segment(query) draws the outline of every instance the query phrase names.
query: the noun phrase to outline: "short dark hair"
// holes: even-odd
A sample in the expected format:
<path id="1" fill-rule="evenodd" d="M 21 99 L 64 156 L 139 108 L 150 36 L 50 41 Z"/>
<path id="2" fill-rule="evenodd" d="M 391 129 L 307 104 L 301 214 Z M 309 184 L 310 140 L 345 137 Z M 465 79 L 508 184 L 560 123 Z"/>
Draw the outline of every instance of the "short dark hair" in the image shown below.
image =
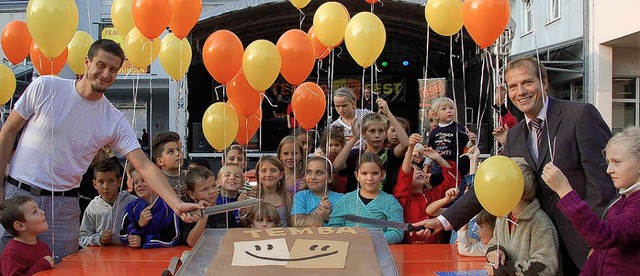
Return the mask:
<path id="1" fill-rule="evenodd" d="M 191 167 L 200 166 L 208 169 L 211 170 L 211 166 L 208 160 L 207 160 L 203 158 L 192 158 L 190 161 L 189 165 L 190 169 Z"/>
<path id="2" fill-rule="evenodd" d="M 29 201 L 34 201 L 34 199 L 30 197 L 26 196 L 17 196 L 7 199 L 0 204 L 0 223 L 6 231 L 15 237 L 20 235 L 15 229 L 13 225 L 15 221 L 25 222 L 25 218 L 23 212 L 21 208 Z"/>
<path id="3" fill-rule="evenodd" d="M 505 75 L 510 71 L 516 68 L 520 68 L 525 67 L 525 64 L 530 64 L 537 73 L 539 69 L 541 76 L 541 80 L 547 80 L 547 71 L 545 66 L 539 60 L 535 58 L 530 56 L 520 57 L 515 59 L 508 62 L 505 68 Z"/>
<path id="4" fill-rule="evenodd" d="M 120 170 L 118 165 L 115 160 L 109 159 L 104 159 L 106 160 L 101 160 L 97 162 L 93 169 L 94 169 L 93 177 L 96 178 L 97 173 L 114 172 L 116 176 L 116 177 L 120 177 Z"/>
<path id="5" fill-rule="evenodd" d="M 204 181 L 210 177 L 214 177 L 214 174 L 208 169 L 204 167 L 200 166 L 197 166 L 191 169 L 190 169 L 185 178 L 185 182 L 186 188 L 189 191 L 194 191 L 196 183 Z"/>
<path id="6" fill-rule="evenodd" d="M 154 163 L 155 163 L 157 159 L 161 157 L 164 150 L 165 143 L 173 142 L 177 143 L 180 139 L 180 135 L 175 132 L 169 131 L 160 132 L 155 135 L 152 140 L 152 145 L 153 149 L 152 156 Z"/>
<path id="7" fill-rule="evenodd" d="M 489 226 L 493 229 L 495 228 L 496 216 L 495 216 L 491 214 L 487 211 L 486 210 L 482 210 L 476 217 L 476 224 L 485 227 L 485 226 Z"/>
<path id="8" fill-rule="evenodd" d="M 90 61 L 97 55 L 99 50 L 102 50 L 106 52 L 114 55 L 120 58 L 122 63 L 120 65 L 121 67 L 125 59 L 125 54 L 123 50 L 120 45 L 112 40 L 108 39 L 98 39 L 89 48 L 87 56 Z"/>

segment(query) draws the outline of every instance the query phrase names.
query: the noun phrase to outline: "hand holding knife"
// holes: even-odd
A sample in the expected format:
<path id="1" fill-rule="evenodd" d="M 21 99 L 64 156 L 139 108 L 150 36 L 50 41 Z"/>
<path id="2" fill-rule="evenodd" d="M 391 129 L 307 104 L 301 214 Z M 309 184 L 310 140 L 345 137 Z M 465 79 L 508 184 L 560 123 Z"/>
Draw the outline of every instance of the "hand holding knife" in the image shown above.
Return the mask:
<path id="1" fill-rule="evenodd" d="M 344 219 L 347 221 L 350 221 L 378 226 L 398 229 L 409 232 L 415 232 L 424 230 L 428 230 L 432 233 L 436 233 L 434 229 L 427 228 L 423 226 L 416 227 L 411 224 L 412 223 L 397 222 L 379 219 L 376 219 L 358 216 L 352 215 L 345 215 Z"/>

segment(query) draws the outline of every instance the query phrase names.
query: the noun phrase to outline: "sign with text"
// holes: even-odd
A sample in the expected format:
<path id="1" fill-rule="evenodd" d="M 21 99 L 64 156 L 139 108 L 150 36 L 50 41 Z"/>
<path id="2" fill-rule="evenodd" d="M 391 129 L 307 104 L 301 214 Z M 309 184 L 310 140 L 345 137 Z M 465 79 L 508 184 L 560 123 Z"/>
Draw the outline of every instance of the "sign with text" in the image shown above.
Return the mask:
<path id="1" fill-rule="evenodd" d="M 446 78 L 433 78 L 429 79 L 418 79 L 420 95 L 420 108 L 430 108 L 433 100 L 437 98 L 444 97 L 446 94 Z"/>

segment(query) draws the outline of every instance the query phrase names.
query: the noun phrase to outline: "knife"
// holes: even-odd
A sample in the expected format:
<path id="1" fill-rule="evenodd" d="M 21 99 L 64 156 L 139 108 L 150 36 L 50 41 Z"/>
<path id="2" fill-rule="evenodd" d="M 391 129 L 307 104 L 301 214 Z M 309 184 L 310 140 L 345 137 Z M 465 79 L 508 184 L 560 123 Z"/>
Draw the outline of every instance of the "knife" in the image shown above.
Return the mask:
<path id="1" fill-rule="evenodd" d="M 261 200 L 254 198 L 249 198 L 249 199 L 228 203 L 214 206 L 190 212 L 188 213 L 195 216 L 196 215 L 203 217 L 207 215 L 217 214 L 242 208 L 252 206 L 258 204 Z"/>
<path id="2" fill-rule="evenodd" d="M 372 225 L 385 227 L 398 229 L 409 232 L 415 231 L 428 230 L 432 233 L 436 232 L 433 229 L 427 228 L 423 226 L 415 227 L 410 223 L 398 222 L 391 221 L 358 216 L 348 214 L 344 216 L 344 220 L 354 222 L 368 224 Z"/>

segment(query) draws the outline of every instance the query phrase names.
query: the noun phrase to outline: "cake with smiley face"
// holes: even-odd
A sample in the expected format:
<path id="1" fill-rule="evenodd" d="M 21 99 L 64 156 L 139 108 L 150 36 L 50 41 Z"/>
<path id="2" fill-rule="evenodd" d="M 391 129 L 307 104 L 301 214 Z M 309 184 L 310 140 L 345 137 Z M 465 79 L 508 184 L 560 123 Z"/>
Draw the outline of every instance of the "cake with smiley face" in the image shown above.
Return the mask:
<path id="1" fill-rule="evenodd" d="M 311 228 L 231 229 L 228 230 L 213 261 L 208 270 L 207 275 L 303 275 L 381 275 L 380 269 L 371 238 L 367 229 L 356 227 L 343 227 L 339 228 L 323 227 Z"/>

